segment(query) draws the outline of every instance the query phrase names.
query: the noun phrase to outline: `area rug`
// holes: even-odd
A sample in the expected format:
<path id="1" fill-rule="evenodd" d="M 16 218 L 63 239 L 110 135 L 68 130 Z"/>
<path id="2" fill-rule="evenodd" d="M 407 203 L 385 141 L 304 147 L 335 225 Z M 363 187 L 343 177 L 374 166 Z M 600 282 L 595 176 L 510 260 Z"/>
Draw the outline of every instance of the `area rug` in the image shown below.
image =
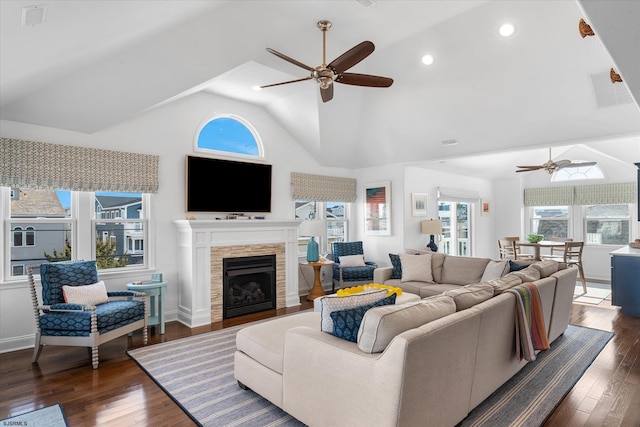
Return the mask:
<path id="1" fill-rule="evenodd" d="M 240 389 L 233 376 L 233 356 L 235 349 L 235 334 L 247 324 L 128 351 L 129 356 L 199 425 L 220 427 L 241 426 L 257 427 L 272 426 L 303 426 L 305 425 L 252 391 Z M 518 425 L 528 426 L 539 425 L 551 412 L 576 382 L 613 335 L 608 332 L 574 326 L 569 326 L 564 335 L 557 339 L 550 350 L 540 353 L 536 361 L 528 364 L 513 378 L 471 413 L 462 425 L 466 426 L 477 425 L 495 426 Z M 526 420 L 520 424 L 510 424 L 511 420 L 517 420 L 519 415 Z"/>
<path id="2" fill-rule="evenodd" d="M 606 299 L 611 299 L 611 289 L 610 285 L 604 284 L 587 283 L 587 293 L 584 292 L 581 281 L 577 283 L 574 292 L 574 301 L 581 303 L 598 305 Z"/>
<path id="3" fill-rule="evenodd" d="M 550 350 L 540 352 L 534 362 L 530 362 L 513 377 L 472 411 L 458 427 L 492 427 L 499 426 L 522 427 L 540 427 L 580 378 L 613 336 L 611 332 L 569 325 L 565 333 L 553 342 Z"/>
<path id="4" fill-rule="evenodd" d="M 1 420 L 0 421 L 0 426 L 27 426 L 50 427 L 67 427 L 68 425 L 64 413 L 60 404 L 53 405 L 15 416 Z"/>

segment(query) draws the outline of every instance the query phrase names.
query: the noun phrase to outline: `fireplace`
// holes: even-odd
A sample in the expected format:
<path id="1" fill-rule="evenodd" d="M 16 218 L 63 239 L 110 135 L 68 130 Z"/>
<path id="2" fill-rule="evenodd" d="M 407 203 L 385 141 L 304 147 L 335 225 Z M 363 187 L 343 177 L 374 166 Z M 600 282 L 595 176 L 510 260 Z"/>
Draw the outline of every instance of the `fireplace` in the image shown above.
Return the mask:
<path id="1" fill-rule="evenodd" d="M 272 309 L 276 309 L 276 254 L 270 255 L 223 258 L 223 318 L 226 319 L 238 316 Z"/>

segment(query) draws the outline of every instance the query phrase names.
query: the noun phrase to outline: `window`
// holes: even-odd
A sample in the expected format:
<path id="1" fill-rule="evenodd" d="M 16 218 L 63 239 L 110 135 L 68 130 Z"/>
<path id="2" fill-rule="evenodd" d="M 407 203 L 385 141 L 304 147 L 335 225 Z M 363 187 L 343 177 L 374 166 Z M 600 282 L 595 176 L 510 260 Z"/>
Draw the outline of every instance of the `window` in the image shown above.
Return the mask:
<path id="1" fill-rule="evenodd" d="M 630 210 L 629 205 L 624 204 L 622 205 L 597 205 L 585 206 L 585 244 L 624 245 L 629 242 L 630 216 Z"/>
<path id="2" fill-rule="evenodd" d="M 470 227 L 470 220 L 469 215 L 471 204 L 466 202 L 458 202 L 438 201 L 438 212 L 439 218 L 442 222 L 443 237 L 442 241 L 438 244 L 440 252 L 451 255 L 466 256 L 471 256 Z"/>
<path id="3" fill-rule="evenodd" d="M 260 157 L 264 157 L 262 144 L 257 133 L 248 122 L 238 117 L 232 116 L 220 116 L 208 121 L 197 133 L 196 148 L 197 151 L 214 151 L 249 156 Z"/>
<path id="4" fill-rule="evenodd" d="M 9 228 L 12 234 L 9 265 L 9 276 L 21 276 L 26 274 L 26 265 L 40 266 L 39 263 L 71 259 L 71 245 L 70 241 L 73 228 L 70 211 L 70 191 L 41 190 L 13 188 L 5 192 L 9 194 L 10 210 Z"/>
<path id="5" fill-rule="evenodd" d="M 585 164 L 585 166 L 570 166 L 555 170 L 552 175 L 550 181 L 554 182 L 600 179 L 604 179 L 604 174 L 600 167 L 596 164 L 589 164 L 589 162 L 582 160 L 574 160 L 574 163 L 579 164 Z"/>
<path id="6" fill-rule="evenodd" d="M 558 237 L 565 238 L 569 237 L 569 218 L 570 210 L 568 206 L 539 206 L 532 208 L 531 223 L 531 233 L 544 235 L 546 240 L 548 240 L 552 237 Z"/>
<path id="7" fill-rule="evenodd" d="M 300 220 L 311 219 L 324 219 L 326 222 L 326 238 L 319 238 L 320 252 L 326 254 L 332 253 L 332 242 L 339 242 L 347 240 L 348 226 L 348 203 L 339 202 L 296 201 L 295 206 L 295 218 Z M 298 256 L 306 256 L 307 244 L 311 238 L 304 236 L 298 236 Z"/>
<path id="8" fill-rule="evenodd" d="M 99 269 L 105 269 L 120 268 L 139 265 L 145 265 L 144 240 L 146 239 L 146 221 L 142 216 L 143 197 L 141 193 L 124 193 L 96 192 L 94 196 L 95 216 L 93 221 L 95 233 L 95 258 Z"/>

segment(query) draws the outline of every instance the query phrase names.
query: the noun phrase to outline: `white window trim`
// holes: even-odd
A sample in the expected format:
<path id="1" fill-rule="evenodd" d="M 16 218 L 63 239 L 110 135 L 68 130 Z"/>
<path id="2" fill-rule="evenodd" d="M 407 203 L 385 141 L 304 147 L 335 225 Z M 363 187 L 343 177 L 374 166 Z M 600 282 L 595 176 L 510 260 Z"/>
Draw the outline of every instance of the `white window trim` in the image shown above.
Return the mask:
<path id="1" fill-rule="evenodd" d="M 195 134 L 193 145 L 195 152 L 213 154 L 217 157 L 236 159 L 249 159 L 255 161 L 267 161 L 264 146 L 264 145 L 257 131 L 249 121 L 237 115 L 231 114 L 215 114 L 201 122 Z M 198 145 L 198 139 L 203 128 L 211 121 L 222 118 L 227 118 L 235 120 L 239 122 L 247 128 L 255 139 L 258 150 L 258 155 L 251 155 L 211 149 L 201 148 Z"/>

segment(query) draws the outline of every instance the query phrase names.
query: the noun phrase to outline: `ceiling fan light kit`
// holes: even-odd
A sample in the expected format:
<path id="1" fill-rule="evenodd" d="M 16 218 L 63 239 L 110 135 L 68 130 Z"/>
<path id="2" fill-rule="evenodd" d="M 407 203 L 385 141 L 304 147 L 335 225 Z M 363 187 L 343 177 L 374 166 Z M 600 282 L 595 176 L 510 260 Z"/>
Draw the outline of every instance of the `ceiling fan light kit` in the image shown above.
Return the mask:
<path id="1" fill-rule="evenodd" d="M 317 24 L 323 35 L 323 60 L 322 65 L 315 67 L 311 67 L 270 48 L 266 48 L 266 50 L 282 59 L 310 72 L 310 76 L 294 80 L 278 83 L 260 86 L 260 88 L 265 88 L 314 79 L 318 83 L 323 102 L 329 102 L 333 97 L 333 82 L 351 85 L 371 87 L 390 87 L 393 83 L 393 79 L 386 77 L 372 75 L 352 73 L 346 73 L 346 71 L 366 58 L 374 51 L 375 47 L 373 43 L 369 41 L 364 41 L 350 49 L 328 64 L 326 62 L 326 33 L 332 26 L 331 22 L 326 20 L 321 20 Z"/>

